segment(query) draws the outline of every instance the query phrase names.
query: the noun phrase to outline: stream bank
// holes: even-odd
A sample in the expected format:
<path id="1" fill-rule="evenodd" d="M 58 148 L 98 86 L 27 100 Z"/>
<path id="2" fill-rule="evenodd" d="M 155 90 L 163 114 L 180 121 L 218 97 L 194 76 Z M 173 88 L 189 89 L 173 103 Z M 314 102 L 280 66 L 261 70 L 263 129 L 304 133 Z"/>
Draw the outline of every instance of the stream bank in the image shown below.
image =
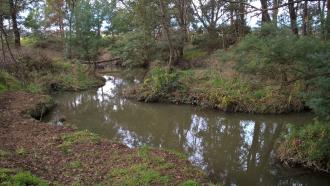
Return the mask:
<path id="1" fill-rule="evenodd" d="M 148 184 L 155 185 L 178 185 L 186 182 L 205 183 L 204 175 L 199 170 L 195 168 L 185 159 L 181 158 L 174 153 L 155 149 L 145 148 L 129 148 L 122 144 L 112 142 L 87 131 L 77 131 L 68 127 L 50 125 L 31 118 L 31 110 L 36 110 L 37 105 L 51 106 L 50 101 L 47 97 L 36 94 L 21 92 L 7 92 L 0 95 L 0 144 L 1 154 L 0 168 L 29 171 L 53 184 L 62 184 L 66 185 L 75 184 L 88 185 L 92 184 L 113 185 L 121 185 L 125 184 L 134 185 Z"/>

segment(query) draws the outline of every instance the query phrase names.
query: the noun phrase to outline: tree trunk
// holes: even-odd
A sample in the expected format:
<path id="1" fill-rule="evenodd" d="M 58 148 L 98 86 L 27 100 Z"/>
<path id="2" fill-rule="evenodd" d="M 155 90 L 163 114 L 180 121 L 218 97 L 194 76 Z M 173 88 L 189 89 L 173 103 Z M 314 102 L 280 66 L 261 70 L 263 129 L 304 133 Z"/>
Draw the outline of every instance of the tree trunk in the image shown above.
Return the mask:
<path id="1" fill-rule="evenodd" d="M 303 20 L 302 29 L 302 35 L 306 36 L 308 33 L 307 29 L 308 23 L 308 2 L 309 1 L 305 0 L 303 10 L 303 17 L 302 22 Z"/>
<path id="2" fill-rule="evenodd" d="M 268 12 L 268 4 L 267 0 L 260 0 L 262 9 L 262 23 L 266 23 L 271 21 L 270 16 Z"/>
<path id="3" fill-rule="evenodd" d="M 289 6 L 288 4 L 289 9 L 290 19 L 291 29 L 294 34 L 298 35 L 297 19 L 297 17 L 295 8 L 294 4 L 296 3 L 292 3 L 295 1 L 293 0 L 288 0 Z"/>
<path id="4" fill-rule="evenodd" d="M 244 1 L 242 0 L 240 0 L 241 3 L 239 5 L 239 37 L 243 37 L 245 34 L 245 28 L 246 24 L 245 15 L 245 8 Z"/>
<path id="5" fill-rule="evenodd" d="M 327 0 L 327 11 L 328 9 L 327 14 L 326 23 L 325 27 L 327 28 L 325 28 L 326 32 L 325 30 L 326 34 L 326 40 L 330 40 L 330 10 L 329 12 L 330 8 L 330 0 Z"/>
<path id="6" fill-rule="evenodd" d="M 15 2 L 14 4 L 14 0 L 10 0 L 9 3 L 10 1 L 10 7 L 12 22 L 14 37 L 15 45 L 16 47 L 20 47 L 21 45 L 20 38 L 20 34 L 17 22 L 17 8 Z"/>
<path id="7" fill-rule="evenodd" d="M 325 2 L 322 2 L 323 3 L 321 7 L 321 1 L 322 0 L 319 0 L 318 3 L 319 18 L 320 20 L 320 30 L 321 36 L 324 40 L 326 38 L 325 31 L 325 16 L 324 18 L 325 14 L 324 12 L 325 8 Z"/>
<path id="8" fill-rule="evenodd" d="M 185 42 L 189 41 L 188 40 L 188 7 L 189 9 L 187 0 L 176 0 L 176 5 L 178 13 L 178 21 L 180 28 L 181 35 L 180 38 L 180 43 L 178 49 L 178 58 L 182 58 L 183 57 L 183 53 Z"/>
<path id="9" fill-rule="evenodd" d="M 168 42 L 169 52 L 169 56 L 168 69 L 170 70 L 172 68 L 174 59 L 174 50 L 170 35 L 169 30 L 167 23 L 167 21 L 165 13 L 165 8 L 163 2 L 163 0 L 159 0 L 160 5 L 161 17 L 161 23 L 163 27 L 164 33 L 165 31 L 165 36 Z"/>
<path id="10" fill-rule="evenodd" d="M 7 62 L 6 61 L 5 46 L 3 38 L 3 35 L 2 30 L 4 30 L 3 20 L 3 16 L 1 14 L 0 16 L 0 33 L 1 47 L 3 58 L 3 62 Z"/>
<path id="11" fill-rule="evenodd" d="M 273 9 L 272 16 L 273 22 L 277 27 L 278 19 L 278 13 L 279 9 L 277 8 L 279 4 L 279 0 L 273 0 Z"/>

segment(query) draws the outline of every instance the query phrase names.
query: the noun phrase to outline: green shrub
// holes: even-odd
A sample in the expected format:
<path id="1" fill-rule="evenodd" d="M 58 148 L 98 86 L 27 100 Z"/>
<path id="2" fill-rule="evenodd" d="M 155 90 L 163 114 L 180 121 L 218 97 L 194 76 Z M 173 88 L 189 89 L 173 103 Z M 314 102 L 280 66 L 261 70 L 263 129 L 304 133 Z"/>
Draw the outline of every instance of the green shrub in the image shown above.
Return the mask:
<path id="1" fill-rule="evenodd" d="M 174 90 L 175 90 L 179 89 L 180 85 L 178 81 L 178 73 L 174 72 L 168 72 L 165 68 L 157 67 L 156 67 L 151 70 L 150 75 L 143 83 L 141 88 L 144 95 L 143 96 L 145 101 L 155 101 L 155 100 L 168 98 L 170 93 Z"/>
<path id="2" fill-rule="evenodd" d="M 264 25 L 261 29 L 247 36 L 235 49 L 235 60 L 238 62 L 236 66 L 239 72 L 256 75 L 263 80 L 272 80 L 284 89 L 288 89 L 295 82 L 299 81 L 307 86 L 300 86 L 299 94 L 304 95 L 305 102 L 317 114 L 324 119 L 330 119 L 330 79 L 329 75 L 330 67 L 330 55 L 329 50 L 330 46 L 330 42 L 320 40 L 319 38 L 305 37 L 298 37 L 289 30 L 284 28 L 278 28 L 273 25 Z"/>
<path id="3" fill-rule="evenodd" d="M 316 120 L 315 122 L 306 126 L 291 126 L 290 131 L 287 137 L 288 142 L 286 144 L 290 151 L 294 151 L 293 154 L 301 159 L 307 159 L 311 161 L 330 161 L 330 127 L 329 123 L 325 122 L 318 121 Z"/>
<path id="4" fill-rule="evenodd" d="M 116 42 L 111 46 L 110 50 L 114 55 L 119 57 L 123 59 L 123 66 L 132 67 L 144 66 L 148 65 L 150 61 L 153 61 L 156 57 L 157 52 L 156 49 L 156 44 L 154 40 L 149 37 L 146 37 L 144 33 L 140 31 L 136 32 L 129 32 L 125 34 L 119 35 L 117 39 L 116 37 Z"/>

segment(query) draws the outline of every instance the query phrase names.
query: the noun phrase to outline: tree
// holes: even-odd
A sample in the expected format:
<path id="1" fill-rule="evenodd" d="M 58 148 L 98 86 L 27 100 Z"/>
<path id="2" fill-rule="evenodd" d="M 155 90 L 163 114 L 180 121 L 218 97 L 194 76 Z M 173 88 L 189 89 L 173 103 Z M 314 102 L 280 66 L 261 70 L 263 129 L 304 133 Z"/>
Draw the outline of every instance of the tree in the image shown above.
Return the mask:
<path id="1" fill-rule="evenodd" d="M 267 23 L 271 21 L 270 16 L 268 12 L 268 0 L 260 0 L 261 4 L 262 12 L 262 23 Z"/>
<path id="2" fill-rule="evenodd" d="M 96 56 L 98 52 L 99 43 L 99 39 L 97 36 L 95 28 L 96 28 L 98 23 L 97 22 L 94 16 L 94 12 L 92 4 L 87 0 L 81 0 L 77 2 L 74 12 L 74 17 L 75 39 L 74 37 L 76 51 L 77 50 L 79 52 L 80 56 L 79 55 L 80 58 L 85 60 L 92 61 Z M 94 64 L 94 68 L 95 66 L 97 64 Z"/>
<path id="3" fill-rule="evenodd" d="M 30 11 L 26 18 L 25 17 L 24 23 L 23 23 L 26 28 L 30 28 L 32 31 L 34 35 L 39 35 L 41 26 L 41 19 L 42 19 L 40 15 L 41 13 L 40 9 L 37 2 L 35 5 L 33 9 L 31 10 Z"/>
<path id="4" fill-rule="evenodd" d="M 14 37 L 15 46 L 18 47 L 22 46 L 21 45 L 20 38 L 20 32 L 18 26 L 17 20 L 17 16 L 19 11 L 18 2 L 18 0 L 9 0 L 10 10 L 12 22 Z"/>
<path id="5" fill-rule="evenodd" d="M 294 0 L 288 0 L 289 5 L 288 3 L 288 5 L 290 18 L 291 29 L 294 34 L 298 35 L 297 17 L 296 13 L 296 9 L 295 5 Z"/>
<path id="6" fill-rule="evenodd" d="M 169 57 L 168 68 L 171 69 L 173 64 L 173 61 L 176 61 L 176 57 L 174 51 L 174 49 L 170 33 L 169 26 L 169 21 L 166 12 L 163 0 L 159 0 L 159 4 L 161 13 L 161 22 L 163 29 L 164 32 L 168 43 L 169 51 Z"/>
<path id="7" fill-rule="evenodd" d="M 50 27 L 55 26 L 59 28 L 59 34 L 62 39 L 64 39 L 64 30 L 65 24 L 64 26 L 65 14 L 65 8 L 64 10 L 65 1 L 63 0 L 46 0 L 46 7 L 45 11 L 46 23 L 47 27 Z"/>

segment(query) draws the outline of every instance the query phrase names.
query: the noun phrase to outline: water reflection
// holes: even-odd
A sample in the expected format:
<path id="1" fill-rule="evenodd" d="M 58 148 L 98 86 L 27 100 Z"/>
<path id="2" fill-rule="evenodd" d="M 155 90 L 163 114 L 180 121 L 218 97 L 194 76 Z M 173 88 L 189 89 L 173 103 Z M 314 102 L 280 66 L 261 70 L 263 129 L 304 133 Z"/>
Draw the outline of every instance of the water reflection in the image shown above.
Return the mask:
<path id="1" fill-rule="evenodd" d="M 310 174 L 305 175 L 306 172 L 287 170 L 277 167 L 273 160 L 277 140 L 285 129 L 286 123 L 301 124 L 311 121 L 311 116 L 307 114 L 275 116 L 239 114 L 224 114 L 216 111 L 204 110 L 195 107 L 158 104 L 144 104 L 122 98 L 120 94 L 123 87 L 130 83 L 139 83 L 138 79 L 133 77 L 128 80 L 113 76 L 104 76 L 108 79 L 105 86 L 95 91 L 89 91 L 78 93 L 69 93 L 57 96 L 56 99 L 60 104 L 50 117 L 55 118 L 58 113 L 64 114 L 68 122 L 75 124 L 80 128 L 89 130 L 111 139 L 120 141 L 131 147 L 136 147 L 145 144 L 156 147 L 175 149 L 187 153 L 192 162 L 205 170 L 213 181 L 220 182 L 224 185 L 329 185 L 329 178 Z"/>

